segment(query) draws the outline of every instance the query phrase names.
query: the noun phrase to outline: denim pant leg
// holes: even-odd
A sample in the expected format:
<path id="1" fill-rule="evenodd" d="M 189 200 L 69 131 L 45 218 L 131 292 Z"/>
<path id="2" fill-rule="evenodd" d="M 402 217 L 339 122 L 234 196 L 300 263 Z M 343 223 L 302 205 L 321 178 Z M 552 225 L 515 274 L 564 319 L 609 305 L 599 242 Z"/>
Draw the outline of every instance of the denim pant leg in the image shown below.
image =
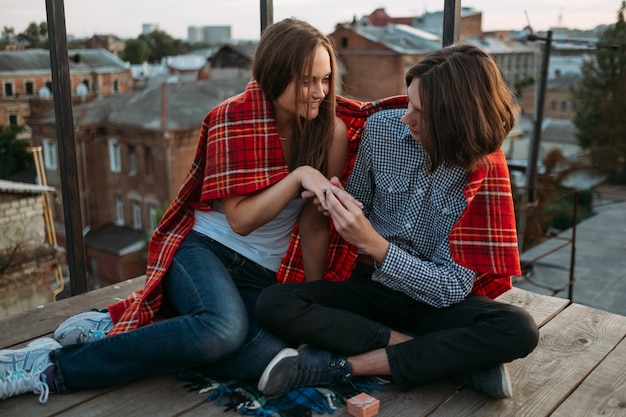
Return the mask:
<path id="1" fill-rule="evenodd" d="M 153 375 L 168 373 L 213 362 L 236 352 L 244 344 L 248 330 L 247 312 L 238 290 L 223 262 L 214 252 L 221 249 L 212 240 L 193 232 L 187 236 L 178 249 L 164 280 L 164 294 L 177 310 L 180 315 L 173 318 L 150 324 L 131 331 L 94 342 L 63 347 L 52 352 L 51 358 L 55 364 L 55 382 L 58 393 L 67 393 L 81 389 L 101 388 Z"/>
<path id="2" fill-rule="evenodd" d="M 195 369 L 207 375 L 232 379 L 257 379 L 274 356 L 289 344 L 263 328 L 258 321 L 255 313 L 258 297 L 264 289 L 276 283 L 276 273 L 261 266 L 241 256 L 242 262 L 229 268 L 231 274 L 248 312 L 249 331 L 244 346 L 232 356 L 209 365 Z"/>

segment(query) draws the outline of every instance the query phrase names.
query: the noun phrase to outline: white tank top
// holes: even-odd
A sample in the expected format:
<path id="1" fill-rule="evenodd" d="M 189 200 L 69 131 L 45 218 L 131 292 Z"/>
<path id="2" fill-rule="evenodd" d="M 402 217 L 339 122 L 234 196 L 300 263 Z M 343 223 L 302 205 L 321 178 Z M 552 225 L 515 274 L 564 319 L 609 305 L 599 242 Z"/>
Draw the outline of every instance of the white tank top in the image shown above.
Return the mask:
<path id="1" fill-rule="evenodd" d="M 290 201 L 286 207 L 276 217 L 246 236 L 239 235 L 232 230 L 226 218 L 221 201 L 215 200 L 213 204 L 213 210 L 208 212 L 195 210 L 194 230 L 205 235 L 232 249 L 262 266 L 273 271 L 277 272 L 289 246 L 291 234 L 306 199 L 295 199 Z"/>

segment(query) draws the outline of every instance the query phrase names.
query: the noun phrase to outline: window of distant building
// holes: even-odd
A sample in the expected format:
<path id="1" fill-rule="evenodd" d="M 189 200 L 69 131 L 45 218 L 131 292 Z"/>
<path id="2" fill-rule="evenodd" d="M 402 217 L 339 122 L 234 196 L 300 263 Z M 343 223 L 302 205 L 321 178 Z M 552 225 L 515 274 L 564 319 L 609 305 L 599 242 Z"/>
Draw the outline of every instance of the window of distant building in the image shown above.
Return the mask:
<path id="1" fill-rule="evenodd" d="M 43 145 L 43 151 L 44 165 L 47 170 L 57 170 L 57 158 L 56 143 L 49 139 L 43 139 L 42 143 Z"/>
<path id="2" fill-rule="evenodd" d="M 87 91 L 89 91 L 89 79 L 83 79 L 82 81 L 82 85 L 83 84 L 87 87 Z"/>
<path id="3" fill-rule="evenodd" d="M 5 97 L 9 97 L 14 95 L 14 90 L 13 83 L 11 82 L 5 82 L 4 85 L 4 93 Z"/>
<path id="4" fill-rule="evenodd" d="M 133 176 L 137 175 L 137 156 L 135 146 L 129 144 L 128 149 L 129 170 L 128 174 L 129 176 Z"/>
<path id="5" fill-rule="evenodd" d="M 14 114 L 12 114 L 8 116 L 9 121 L 9 125 L 12 126 L 17 126 L 18 124 L 18 116 Z"/>
<path id="6" fill-rule="evenodd" d="M 51 81 L 46 81 L 45 83 L 46 89 L 47 87 L 50 92 L 54 91 L 53 90 L 52 83 Z"/>
<path id="7" fill-rule="evenodd" d="M 556 111 L 557 109 L 557 102 L 556 100 L 552 100 L 551 103 L 551 109 L 552 111 Z"/>
<path id="8" fill-rule="evenodd" d="M 114 80 L 113 85 L 113 90 L 115 93 L 119 92 L 119 80 Z"/>
<path id="9" fill-rule="evenodd" d="M 344 49 L 345 48 L 348 46 L 348 38 L 346 37 L 342 37 L 341 40 L 341 45 Z"/>
<path id="10" fill-rule="evenodd" d="M 139 202 L 140 201 L 133 201 L 132 204 L 133 226 L 136 230 L 141 230 L 142 225 L 141 216 L 141 206 Z"/>
<path id="11" fill-rule="evenodd" d="M 121 162 L 120 147 L 117 139 L 108 139 L 109 156 L 110 164 L 110 169 L 112 173 L 121 173 Z"/>
<path id="12" fill-rule="evenodd" d="M 564 112 L 567 110 L 568 103 L 567 100 L 563 100 L 561 103 L 561 111 Z"/>
<path id="13" fill-rule="evenodd" d="M 157 210 L 155 205 L 149 205 L 148 211 L 149 217 L 149 225 L 150 231 L 154 231 L 156 229 L 158 220 L 157 217 Z"/>
<path id="14" fill-rule="evenodd" d="M 115 196 L 116 218 L 115 223 L 120 226 L 124 225 L 124 207 L 122 197 L 118 195 L 115 195 Z"/>
<path id="15" fill-rule="evenodd" d="M 34 83 L 31 81 L 27 81 L 25 84 L 25 94 L 28 95 L 34 95 L 35 93 Z"/>
<path id="16" fill-rule="evenodd" d="M 145 171 L 146 175 L 153 175 L 155 170 L 154 154 L 151 148 L 147 147 L 144 149 L 145 161 Z"/>

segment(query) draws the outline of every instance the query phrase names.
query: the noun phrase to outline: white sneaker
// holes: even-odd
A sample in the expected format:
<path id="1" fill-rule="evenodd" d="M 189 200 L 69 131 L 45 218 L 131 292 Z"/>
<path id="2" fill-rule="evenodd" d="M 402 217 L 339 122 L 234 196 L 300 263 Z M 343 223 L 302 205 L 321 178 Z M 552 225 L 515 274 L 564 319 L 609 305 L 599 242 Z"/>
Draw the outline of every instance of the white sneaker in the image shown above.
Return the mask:
<path id="1" fill-rule="evenodd" d="M 74 315 L 67 319 L 58 326 L 52 337 L 63 346 L 100 340 L 106 336 L 113 326 L 111 315 L 107 312 L 89 311 Z"/>
<path id="2" fill-rule="evenodd" d="M 43 404 L 48 400 L 49 388 L 43 371 L 48 367 L 53 365 L 49 359 L 49 352 L 62 346 L 52 338 L 41 338 L 32 341 L 24 348 L 12 350 L 0 350 L 0 399 L 4 399 L 30 392 L 39 394 L 39 402 Z"/>

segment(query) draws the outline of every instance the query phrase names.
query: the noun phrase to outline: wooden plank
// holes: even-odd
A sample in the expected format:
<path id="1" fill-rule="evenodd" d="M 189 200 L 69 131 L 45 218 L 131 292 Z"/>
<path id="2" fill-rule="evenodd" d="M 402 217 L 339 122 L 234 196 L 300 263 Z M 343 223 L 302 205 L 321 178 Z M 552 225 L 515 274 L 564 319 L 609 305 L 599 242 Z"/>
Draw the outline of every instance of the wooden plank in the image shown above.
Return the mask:
<path id="1" fill-rule="evenodd" d="M 569 300 L 557 297 L 543 295 L 535 293 L 515 287 L 500 296 L 495 300 L 521 307 L 530 313 L 539 327 L 542 326 L 553 318 L 569 304 Z"/>
<path id="2" fill-rule="evenodd" d="M 184 383 L 177 380 L 172 376 L 161 376 L 163 377 L 148 378 L 120 387 L 103 395 L 92 398 L 89 402 L 76 405 L 70 409 L 54 415 L 62 417 L 87 417 L 136 416 L 174 416 L 196 407 L 204 402 L 204 398 L 196 392 L 189 392 L 183 387 Z M 216 409 L 215 414 L 205 414 L 206 417 L 224 415 L 223 409 Z"/>
<path id="3" fill-rule="evenodd" d="M 407 392 L 398 391 L 393 384 L 387 385 L 383 387 L 383 391 L 378 391 L 374 390 L 370 394 L 380 400 L 381 404 L 380 410 L 376 417 L 415 417 L 428 415 L 446 401 L 459 389 L 460 384 L 450 381 L 436 381 Z M 219 407 L 212 401 L 206 401 L 205 403 L 185 413 L 180 415 L 180 417 L 203 417 L 216 415 L 214 410 L 219 410 L 222 416 L 225 409 L 224 407 Z M 351 417 L 348 413 L 346 407 L 340 407 L 333 412 L 332 417 Z"/>
<path id="4" fill-rule="evenodd" d="M 595 416 L 610 417 L 626 417 L 626 338 L 621 343 L 598 366 L 552 415 L 554 417 L 591 417 Z"/>
<path id="5" fill-rule="evenodd" d="M 44 305 L 39 308 L 11 316 L 0 320 L 0 347 L 5 348 L 13 346 L 38 337 L 49 336 L 59 324 L 71 315 L 96 308 L 103 308 L 116 301 L 124 298 L 135 291 L 144 287 L 145 277 L 138 277 L 69 298 Z"/>
<path id="6" fill-rule="evenodd" d="M 534 417 L 550 415 L 621 341 L 626 333 L 626 317 L 576 304 L 572 304 L 540 329 L 540 339 L 538 347 L 527 357 L 512 362 L 509 366 L 514 392 L 513 398 L 504 400 L 491 399 L 469 388 L 464 389 L 450 401 L 434 412 L 432 416 L 464 416 L 468 415 L 487 416 L 529 416 Z"/>
<path id="7" fill-rule="evenodd" d="M 47 402 L 43 405 L 38 402 L 38 395 L 30 393 L 4 400 L 0 400 L 0 416 L 17 416 L 40 417 L 56 416 L 60 413 L 77 405 L 87 403 L 94 398 L 100 396 L 105 395 L 109 392 L 115 390 L 115 388 L 111 388 L 106 390 L 95 390 L 83 391 L 67 395 L 50 394 Z"/>

